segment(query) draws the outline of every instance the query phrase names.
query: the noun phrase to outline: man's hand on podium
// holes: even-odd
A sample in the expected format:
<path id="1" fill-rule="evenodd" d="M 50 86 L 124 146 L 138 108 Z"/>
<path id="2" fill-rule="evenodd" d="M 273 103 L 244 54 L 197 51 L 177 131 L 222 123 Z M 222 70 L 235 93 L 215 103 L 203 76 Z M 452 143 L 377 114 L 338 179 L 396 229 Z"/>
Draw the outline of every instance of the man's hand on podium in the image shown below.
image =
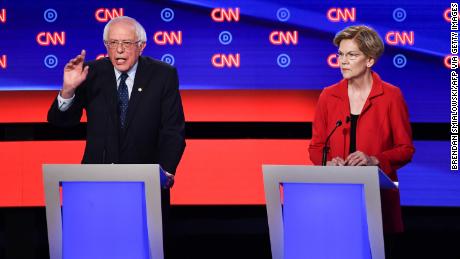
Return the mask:
<path id="1" fill-rule="evenodd" d="M 169 173 L 166 171 L 164 171 L 164 173 L 166 176 L 167 177 L 165 185 L 163 187 L 164 189 L 168 189 L 172 187 L 174 184 L 174 175 Z"/>

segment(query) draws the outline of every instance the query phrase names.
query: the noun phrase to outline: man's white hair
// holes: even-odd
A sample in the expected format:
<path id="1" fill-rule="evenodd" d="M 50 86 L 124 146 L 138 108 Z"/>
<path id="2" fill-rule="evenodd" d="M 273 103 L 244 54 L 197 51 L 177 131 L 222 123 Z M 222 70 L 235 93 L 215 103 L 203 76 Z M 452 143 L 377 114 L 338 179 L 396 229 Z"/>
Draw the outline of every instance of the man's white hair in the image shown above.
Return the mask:
<path id="1" fill-rule="evenodd" d="M 104 27 L 103 38 L 104 41 L 108 41 L 108 39 L 109 29 L 112 24 L 120 22 L 127 22 L 132 24 L 135 28 L 137 39 L 138 41 L 146 43 L 147 39 L 145 30 L 143 27 L 138 21 L 133 18 L 126 16 L 120 16 L 110 20 Z"/>

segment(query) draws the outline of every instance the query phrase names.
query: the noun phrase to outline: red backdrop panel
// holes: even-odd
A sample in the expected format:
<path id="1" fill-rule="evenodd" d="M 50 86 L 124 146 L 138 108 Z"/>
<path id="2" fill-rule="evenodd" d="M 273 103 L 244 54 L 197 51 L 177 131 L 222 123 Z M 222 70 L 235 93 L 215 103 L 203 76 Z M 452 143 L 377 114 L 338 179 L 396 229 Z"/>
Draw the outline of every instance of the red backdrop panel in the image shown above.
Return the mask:
<path id="1" fill-rule="evenodd" d="M 260 204 L 264 203 L 261 164 L 308 164 L 307 140 L 188 140 L 186 150 L 178 171 L 176 184 L 172 192 L 172 204 Z M 279 122 L 312 121 L 315 107 L 320 91 L 250 90 L 187 90 L 181 91 L 186 119 L 189 123 L 194 121 L 221 122 L 244 121 L 258 122 L 267 121 Z M 28 141 L 24 142 L 0 142 L 0 206 L 35 206 L 44 204 L 41 164 L 46 163 L 79 163 L 84 149 L 84 141 Z M 56 96 L 57 91 L 13 91 L 0 93 L 0 123 L 24 123 L 45 122 L 49 106 Z"/>
<path id="2" fill-rule="evenodd" d="M 320 90 L 215 90 L 211 91 L 193 90 L 181 92 L 185 113 L 186 121 L 222 121 L 226 122 L 237 121 L 245 121 L 262 122 L 266 121 L 293 122 L 313 121 L 313 116 Z"/>
<path id="3" fill-rule="evenodd" d="M 177 173 L 176 183 L 172 190 L 172 204 L 264 204 L 262 169 L 262 164 L 311 164 L 308 158 L 307 148 L 309 141 L 305 140 L 187 140 L 187 147 Z M 44 206 L 44 196 L 42 174 L 42 164 L 47 163 L 53 164 L 80 163 L 84 147 L 84 141 L 37 141 L 35 142 L 0 142 L 0 162 L 2 166 L 0 180 L 0 206 Z"/>
<path id="4" fill-rule="evenodd" d="M 315 107 L 320 91 L 314 90 L 218 90 L 185 90 L 181 92 L 186 120 L 190 122 L 195 121 L 221 121 L 225 122 L 240 121 L 252 121 L 256 122 L 267 121 L 293 122 L 298 121 L 312 121 Z M 1 92 L 0 97 L 0 123 L 29 122 L 45 122 L 48 109 L 57 94 L 57 91 L 11 91 L 9 92 Z M 85 117 L 81 121 L 86 121 Z"/>
<path id="5" fill-rule="evenodd" d="M 1 166 L 0 187 L 0 206 L 40 206 L 44 205 L 43 179 L 42 176 L 42 164 L 57 164 L 80 163 L 84 148 L 84 141 L 35 141 L 33 142 L 0 142 L 0 162 Z"/>
<path id="6" fill-rule="evenodd" d="M 265 204 L 265 199 L 263 185 L 262 164 L 281 164 L 285 165 L 310 164 L 307 148 L 310 140 L 188 140 L 185 153 L 177 172 L 176 184 L 173 188 L 172 197 L 173 204 Z"/>

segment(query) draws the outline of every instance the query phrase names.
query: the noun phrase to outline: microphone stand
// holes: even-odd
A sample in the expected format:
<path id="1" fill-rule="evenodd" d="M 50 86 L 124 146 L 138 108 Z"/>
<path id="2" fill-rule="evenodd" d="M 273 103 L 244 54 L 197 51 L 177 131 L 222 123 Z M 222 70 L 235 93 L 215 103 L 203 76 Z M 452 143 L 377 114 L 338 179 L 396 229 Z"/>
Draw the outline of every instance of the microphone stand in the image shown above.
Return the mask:
<path id="1" fill-rule="evenodd" d="M 327 159 L 327 155 L 330 149 L 329 144 L 330 139 L 333 133 L 334 133 L 336 129 L 342 125 L 342 121 L 340 120 L 338 120 L 334 128 L 331 133 L 330 133 L 326 139 L 325 144 L 322 151 L 322 166 L 326 166 Z"/>

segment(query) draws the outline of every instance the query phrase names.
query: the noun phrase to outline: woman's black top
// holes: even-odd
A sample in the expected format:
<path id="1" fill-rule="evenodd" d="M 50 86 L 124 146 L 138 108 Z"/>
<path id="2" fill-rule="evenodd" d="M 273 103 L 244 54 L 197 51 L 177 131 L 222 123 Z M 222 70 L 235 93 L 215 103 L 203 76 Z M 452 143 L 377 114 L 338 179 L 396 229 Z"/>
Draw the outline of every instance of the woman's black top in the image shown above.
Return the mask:
<path id="1" fill-rule="evenodd" d="M 356 151 L 356 130 L 357 122 L 359 115 L 359 114 L 357 115 L 351 114 L 351 119 L 350 140 L 350 154 Z"/>

